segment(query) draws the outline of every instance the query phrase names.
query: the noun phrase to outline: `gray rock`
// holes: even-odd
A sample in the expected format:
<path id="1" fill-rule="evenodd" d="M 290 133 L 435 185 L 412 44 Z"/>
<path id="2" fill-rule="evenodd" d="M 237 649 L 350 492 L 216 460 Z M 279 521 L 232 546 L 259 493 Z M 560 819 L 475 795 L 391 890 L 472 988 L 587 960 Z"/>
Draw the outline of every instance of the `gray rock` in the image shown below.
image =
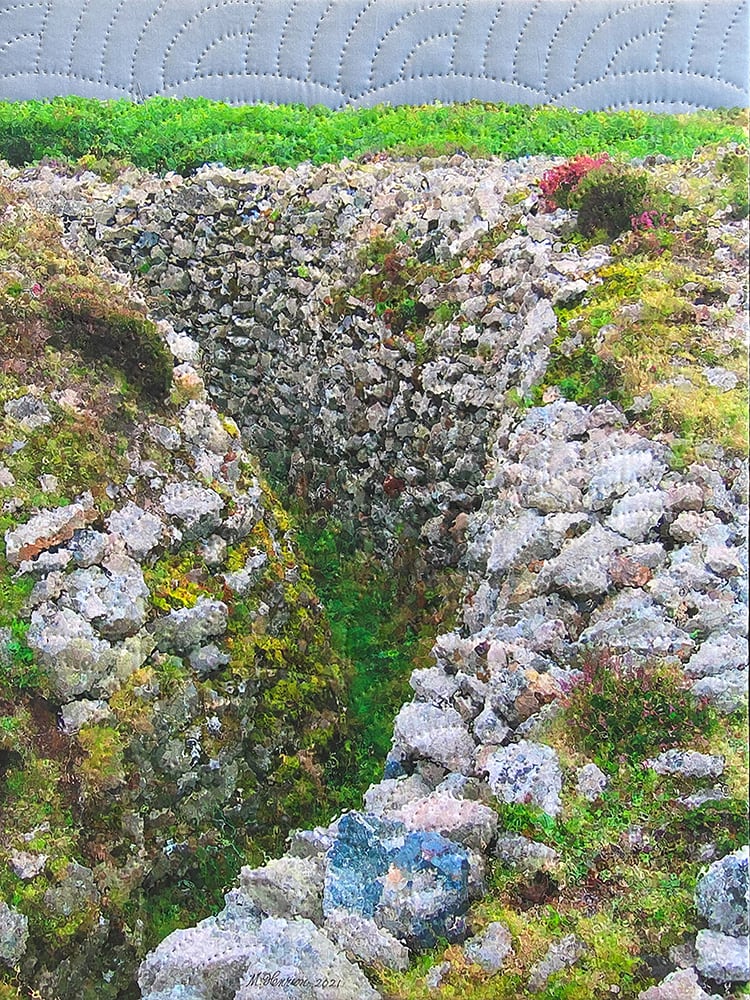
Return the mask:
<path id="1" fill-rule="evenodd" d="M 164 526 L 160 518 L 129 501 L 125 506 L 111 514 L 107 522 L 110 531 L 122 537 L 129 553 L 134 559 L 142 561 L 158 546 L 164 536 Z"/>
<path id="2" fill-rule="evenodd" d="M 11 851 L 9 855 L 9 860 L 10 866 L 17 877 L 23 880 L 29 880 L 34 878 L 40 874 L 44 869 L 49 858 L 46 854 L 27 852 L 29 851 Z"/>
<path id="3" fill-rule="evenodd" d="M 715 574 L 726 579 L 741 575 L 745 572 L 745 568 L 737 550 L 724 545 L 710 545 L 706 551 L 705 565 Z"/>
<path id="4" fill-rule="evenodd" d="M 436 832 L 473 850 L 486 851 L 496 834 L 498 818 L 494 810 L 476 801 L 456 798 L 449 793 L 436 791 L 424 798 L 408 801 L 391 816 L 402 822 L 408 830 L 420 830 Z"/>
<path id="5" fill-rule="evenodd" d="M 230 656 L 226 653 L 222 652 L 215 644 L 208 644 L 190 652 L 189 657 L 189 661 L 191 666 L 201 677 L 205 677 L 222 669 L 230 662 Z"/>
<path id="6" fill-rule="evenodd" d="M 227 586 L 238 596 L 246 596 L 260 579 L 262 570 L 269 560 L 266 553 L 257 549 L 252 549 L 242 569 L 234 572 L 223 574 L 223 578 Z"/>
<path id="7" fill-rule="evenodd" d="M 345 910 L 333 910 L 327 915 L 323 929 L 339 948 L 343 950 L 351 961 L 369 967 L 384 968 L 405 972 L 409 965 L 409 952 L 405 945 L 387 931 L 377 926 L 373 920 Z"/>
<path id="8" fill-rule="evenodd" d="M 608 568 L 611 558 L 628 545 L 628 539 L 595 523 L 585 534 L 566 543 L 559 555 L 547 562 L 539 576 L 539 585 L 549 590 L 554 589 L 569 593 L 572 597 L 592 597 L 606 593 L 612 587 Z"/>
<path id="9" fill-rule="evenodd" d="M 746 705 L 748 700 L 747 677 L 747 672 L 743 670 L 729 670 L 724 673 L 716 676 L 707 676 L 699 679 L 692 685 L 691 690 L 694 696 L 699 699 L 705 699 L 719 711 L 724 714 L 731 714 Z"/>
<path id="10" fill-rule="evenodd" d="M 42 400 L 31 394 L 26 395 L 6 401 L 4 407 L 5 414 L 19 422 L 26 431 L 34 431 L 52 422 L 52 417 L 48 408 Z"/>
<path id="11" fill-rule="evenodd" d="M 706 993 L 700 985 L 694 968 L 685 968 L 670 974 L 659 984 L 639 993 L 638 1000 L 719 1000 L 717 996 Z"/>
<path id="12" fill-rule="evenodd" d="M 395 748 L 409 756 L 431 760 L 454 772 L 470 773 L 475 744 L 463 725 L 463 721 L 459 713 L 450 708 L 441 709 L 428 703 L 415 702 L 402 706 L 394 724 Z"/>
<path id="13" fill-rule="evenodd" d="M 163 991 L 151 992 L 143 995 L 143 1000 L 205 1000 L 205 995 L 191 987 L 186 987 L 180 984 Z"/>
<path id="14" fill-rule="evenodd" d="M 659 754 L 656 758 L 643 761 L 643 766 L 649 768 L 659 774 L 669 774 L 692 779 L 713 778 L 718 777 L 724 772 L 724 757 L 705 754 L 694 751 L 678 749 L 672 749 Z"/>
<path id="15" fill-rule="evenodd" d="M 500 922 L 491 922 L 485 929 L 465 943 L 464 952 L 468 960 L 478 965 L 486 972 L 493 974 L 501 970 L 506 959 L 513 951 L 510 931 Z"/>
<path id="16" fill-rule="evenodd" d="M 65 875 L 58 884 L 46 890 L 44 897 L 44 904 L 49 911 L 61 917 L 69 917 L 91 906 L 96 906 L 100 901 L 101 897 L 93 878 L 93 873 L 90 869 L 75 862 L 70 862 L 67 867 Z"/>
<path id="17" fill-rule="evenodd" d="M 87 568 L 103 561 L 107 550 L 108 537 L 105 533 L 89 528 L 75 531 L 67 546 L 75 565 L 80 568 Z"/>
<path id="18" fill-rule="evenodd" d="M 103 700 L 96 700 L 82 699 L 70 702 L 62 707 L 61 711 L 63 731 L 68 735 L 73 735 L 86 725 L 98 723 L 112 718 L 112 713 L 107 702 Z"/>
<path id="19" fill-rule="evenodd" d="M 719 983 L 746 982 L 750 980 L 750 940 L 746 937 L 733 937 L 709 929 L 699 931 L 696 939 L 697 961 L 697 969 L 700 974 Z"/>
<path id="20" fill-rule="evenodd" d="M 69 701 L 83 694 L 94 692 L 113 666 L 114 654 L 111 645 L 105 640 L 98 637 L 88 621 L 71 609 L 46 605 L 32 613 L 30 626 L 26 640 L 41 665 L 49 671 L 55 693 L 62 701 Z"/>
<path id="21" fill-rule="evenodd" d="M 216 411 L 205 403 L 197 401 L 191 401 L 181 410 L 181 432 L 184 439 L 195 447 L 204 450 L 223 456 L 233 448 L 233 439 L 224 426 Z"/>
<path id="22" fill-rule="evenodd" d="M 204 541 L 199 544 L 198 551 L 209 569 L 216 569 L 222 566 L 226 560 L 227 552 L 227 543 L 218 533 L 210 536 Z"/>
<path id="23" fill-rule="evenodd" d="M 249 955 L 250 961 L 234 1000 L 285 1000 L 290 997 L 302 1000 L 377 1000 L 381 996 L 369 983 L 362 972 L 333 944 L 329 938 L 309 921 L 300 919 L 290 921 L 268 918 L 261 926 Z M 317 985 L 332 982 L 335 986 Z"/>
<path id="24" fill-rule="evenodd" d="M 737 937 L 746 936 L 750 933 L 749 919 L 750 901 L 750 892 L 748 872 L 749 847 L 745 846 L 713 863 L 703 877 L 698 881 L 695 892 L 695 904 L 698 911 L 706 920 L 711 930 Z"/>
<path id="25" fill-rule="evenodd" d="M 488 772 L 490 786 L 495 795 L 504 802 L 529 803 L 537 806 L 554 817 L 561 808 L 560 795 L 562 787 L 562 771 L 555 751 L 547 745 L 522 740 L 518 743 L 498 749 L 488 758 L 486 767 Z"/>
<path id="26" fill-rule="evenodd" d="M 13 968 L 19 964 L 25 952 L 29 936 L 28 925 L 28 918 L 2 900 L 0 900 L 0 961 Z"/>
<path id="27" fill-rule="evenodd" d="M 527 874 L 554 867 L 559 857 L 557 851 L 547 845 L 532 840 L 521 835 L 504 833 L 498 836 L 494 846 L 494 856 L 504 864 L 516 871 Z"/>
<path id="28" fill-rule="evenodd" d="M 748 661 L 748 649 L 746 640 L 742 637 L 723 633 L 712 633 L 704 641 L 699 648 L 690 658 L 685 665 L 685 671 L 689 676 L 698 678 L 720 674 L 730 670 L 747 669 Z"/>
<path id="29" fill-rule="evenodd" d="M 164 490 L 161 497 L 161 504 L 166 513 L 176 519 L 186 539 L 205 538 L 212 534 L 221 524 L 221 513 L 224 507 L 224 501 L 214 490 L 202 487 L 190 482 L 170 483 Z"/>
<path id="30" fill-rule="evenodd" d="M 147 431 L 150 437 L 158 444 L 170 452 L 176 451 L 181 446 L 181 437 L 178 431 L 174 428 L 155 423 L 147 425 Z"/>
<path id="31" fill-rule="evenodd" d="M 62 606 L 71 608 L 92 624 L 103 637 L 110 639 L 122 639 L 133 635 L 145 624 L 148 614 L 146 601 L 149 593 L 140 565 L 128 556 L 112 555 L 107 558 L 101 568 L 97 566 L 76 570 L 67 576 L 60 600 Z"/>
<path id="32" fill-rule="evenodd" d="M 578 793 L 589 801 L 593 802 L 599 799 L 610 783 L 610 779 L 604 773 L 595 763 L 589 763 L 577 769 L 577 778 L 576 789 Z"/>
<path id="33" fill-rule="evenodd" d="M 11 566 L 18 566 L 21 561 L 35 558 L 39 553 L 69 540 L 77 530 L 85 527 L 98 516 L 93 506 L 93 499 L 90 494 L 85 494 L 80 500 L 67 506 L 42 511 L 32 517 L 25 523 L 13 529 L 8 529 L 5 534 L 6 557 Z"/>
<path id="34" fill-rule="evenodd" d="M 432 966 L 425 975 L 424 980 L 425 984 L 431 991 L 439 989 L 444 982 L 451 969 L 451 964 L 448 960 Z"/>
<path id="35" fill-rule="evenodd" d="M 161 651 L 185 654 L 205 644 L 207 640 L 223 634 L 226 630 L 228 618 L 228 607 L 222 602 L 206 598 L 199 598 L 194 607 L 177 609 L 154 622 L 153 631 L 158 647 Z"/>
<path id="36" fill-rule="evenodd" d="M 411 801 L 424 798 L 433 790 L 418 774 L 408 776 L 395 779 L 385 779 L 378 783 L 371 785 L 364 794 L 364 804 L 367 812 L 380 817 L 392 814 Z"/>
<path id="37" fill-rule="evenodd" d="M 531 968 L 529 983 L 529 989 L 533 992 L 538 992 L 543 989 L 549 977 L 576 963 L 587 951 L 586 945 L 572 933 L 552 943 L 544 957 Z"/>
<path id="38" fill-rule="evenodd" d="M 242 868 L 240 875 L 240 889 L 263 914 L 276 917 L 302 916 L 318 924 L 322 922 L 322 899 L 324 868 L 322 859 L 286 856 L 267 862 L 263 867 L 254 869 Z"/>

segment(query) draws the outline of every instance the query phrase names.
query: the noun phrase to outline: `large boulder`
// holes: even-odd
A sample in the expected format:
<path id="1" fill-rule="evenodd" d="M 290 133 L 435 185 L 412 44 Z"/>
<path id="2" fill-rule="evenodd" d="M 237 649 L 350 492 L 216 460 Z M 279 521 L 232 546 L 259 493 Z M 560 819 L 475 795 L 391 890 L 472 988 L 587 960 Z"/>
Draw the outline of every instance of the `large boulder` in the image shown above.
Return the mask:
<path id="1" fill-rule="evenodd" d="M 333 910 L 346 910 L 370 918 L 411 947 L 420 948 L 431 947 L 441 937 L 456 941 L 465 935 L 463 915 L 468 908 L 470 897 L 469 883 L 470 865 L 468 853 L 464 848 L 436 833 L 406 830 L 403 824 L 360 813 L 349 813 L 341 818 L 334 843 L 329 851 L 324 885 L 323 908 L 327 917 Z"/>
<path id="2" fill-rule="evenodd" d="M 696 939 L 697 969 L 704 976 L 719 983 L 746 982 L 750 980 L 750 940 L 747 935 L 743 937 L 734 937 L 708 929 L 699 931 Z"/>

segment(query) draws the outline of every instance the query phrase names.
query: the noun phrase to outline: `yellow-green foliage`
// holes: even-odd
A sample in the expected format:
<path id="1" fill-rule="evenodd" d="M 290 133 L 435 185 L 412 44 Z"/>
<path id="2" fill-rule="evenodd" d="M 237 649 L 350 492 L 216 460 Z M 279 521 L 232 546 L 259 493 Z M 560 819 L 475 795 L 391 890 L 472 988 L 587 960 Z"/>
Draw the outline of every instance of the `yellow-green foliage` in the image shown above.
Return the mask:
<path id="1" fill-rule="evenodd" d="M 123 754 L 126 745 L 120 733 L 114 727 L 101 725 L 84 726 L 77 735 L 77 740 L 85 754 L 79 765 L 79 772 L 87 795 L 94 797 L 103 792 L 112 791 L 122 785 L 125 779 L 125 772 Z"/>

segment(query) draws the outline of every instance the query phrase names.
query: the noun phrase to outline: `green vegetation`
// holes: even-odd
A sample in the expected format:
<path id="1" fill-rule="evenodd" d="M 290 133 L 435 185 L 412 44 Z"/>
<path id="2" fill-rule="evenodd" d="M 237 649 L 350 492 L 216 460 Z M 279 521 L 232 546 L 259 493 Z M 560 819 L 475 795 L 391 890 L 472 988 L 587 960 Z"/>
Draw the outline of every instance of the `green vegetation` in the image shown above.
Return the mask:
<path id="1" fill-rule="evenodd" d="M 363 789 L 381 779 L 384 760 L 391 744 L 393 719 L 411 692 L 408 682 L 412 669 L 433 664 L 429 654 L 437 629 L 449 628 L 456 610 L 458 591 L 455 575 L 447 570 L 433 575 L 427 584 L 415 570 L 417 554 L 406 546 L 395 560 L 387 563 L 358 550 L 339 523 L 304 521 L 297 537 L 303 554 L 310 565 L 317 590 L 325 606 L 335 650 L 353 664 L 353 673 L 346 697 L 347 726 L 344 742 L 327 768 L 331 787 L 337 791 L 339 809 L 360 807 Z"/>
<path id="2" fill-rule="evenodd" d="M 222 162 L 231 167 L 273 164 L 288 166 L 307 160 L 318 163 L 365 156 L 384 151 L 394 155 L 433 155 L 460 150 L 475 156 L 495 155 L 510 158 L 543 153 L 566 156 L 603 150 L 634 157 L 658 153 L 673 157 L 688 156 L 705 143 L 744 140 L 745 114 L 740 110 L 706 111 L 682 115 L 651 114 L 642 111 L 584 112 L 554 107 L 471 103 L 462 105 L 331 110 L 321 107 L 257 105 L 233 107 L 203 99 L 152 98 L 140 104 L 68 97 L 45 102 L 0 103 L 0 155 L 14 164 L 25 164 L 45 157 L 73 161 L 84 158 L 82 166 L 112 172 L 112 161 L 130 162 L 150 170 L 188 172 L 207 162 Z"/>

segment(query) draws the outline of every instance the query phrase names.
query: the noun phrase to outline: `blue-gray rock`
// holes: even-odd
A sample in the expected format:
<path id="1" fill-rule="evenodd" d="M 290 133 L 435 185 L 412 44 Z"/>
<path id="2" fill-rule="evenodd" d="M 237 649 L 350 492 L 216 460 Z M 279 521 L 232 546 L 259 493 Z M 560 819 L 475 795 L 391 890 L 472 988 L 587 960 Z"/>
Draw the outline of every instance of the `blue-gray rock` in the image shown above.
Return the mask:
<path id="1" fill-rule="evenodd" d="M 394 723 L 394 750 L 406 758 L 423 758 L 433 761 L 451 771 L 470 774 L 475 746 L 474 741 L 468 733 L 458 712 L 451 708 L 442 708 L 422 702 L 413 702 L 402 707 Z"/>
<path id="2" fill-rule="evenodd" d="M 692 685 L 691 692 L 696 698 L 707 701 L 723 714 L 732 714 L 747 704 L 748 698 L 748 676 L 746 670 L 730 670 L 721 674 L 702 677 Z"/>
<path id="3" fill-rule="evenodd" d="M 490 786 L 495 795 L 504 802 L 533 804 L 553 816 L 557 814 L 561 807 L 560 795 L 562 786 L 562 772 L 555 749 L 543 744 L 522 740 L 515 744 L 500 748 L 488 758 L 486 766 Z"/>
<path id="4" fill-rule="evenodd" d="M 322 899 L 324 868 L 323 860 L 319 858 L 302 858 L 287 855 L 270 861 L 260 868 L 242 868 L 240 876 L 240 890 L 263 914 L 276 917 L 302 916 L 318 924 L 322 922 Z"/>
<path id="5" fill-rule="evenodd" d="M 348 813 L 340 820 L 336 839 L 328 854 L 324 887 L 323 908 L 326 915 L 336 909 L 348 910 L 372 919 L 411 947 L 430 948 L 441 936 L 455 941 L 466 935 L 463 918 L 469 904 L 469 858 L 465 849 L 436 833 L 408 832 L 402 824 L 359 813 Z"/>
<path id="6" fill-rule="evenodd" d="M 34 395 L 28 393 L 23 396 L 7 400 L 4 405 L 4 411 L 8 416 L 17 421 L 25 430 L 32 431 L 48 424 L 53 420 L 51 414 L 45 403 Z"/>
<path id="7" fill-rule="evenodd" d="M 748 936 L 740 937 L 729 936 L 713 930 L 707 929 L 699 931 L 696 939 L 697 961 L 697 970 L 704 976 L 719 983 L 750 982 L 750 940 Z"/>
<path id="8" fill-rule="evenodd" d="M 695 904 L 698 911 L 706 920 L 711 930 L 736 937 L 747 936 L 750 931 L 749 923 L 750 895 L 748 872 L 749 849 L 747 845 L 711 864 L 704 876 L 698 881 L 695 892 Z"/>
<path id="9" fill-rule="evenodd" d="M 102 565 L 76 570 L 66 577 L 59 601 L 60 606 L 71 608 L 92 624 L 99 634 L 108 639 L 123 639 L 133 635 L 146 623 L 148 611 L 146 604 L 149 593 L 140 565 L 128 556 L 112 554 Z"/>
<path id="10" fill-rule="evenodd" d="M 25 952 L 29 936 L 28 925 L 28 918 L 4 901 L 0 899 L 0 961 L 13 968 L 17 966 Z"/>

